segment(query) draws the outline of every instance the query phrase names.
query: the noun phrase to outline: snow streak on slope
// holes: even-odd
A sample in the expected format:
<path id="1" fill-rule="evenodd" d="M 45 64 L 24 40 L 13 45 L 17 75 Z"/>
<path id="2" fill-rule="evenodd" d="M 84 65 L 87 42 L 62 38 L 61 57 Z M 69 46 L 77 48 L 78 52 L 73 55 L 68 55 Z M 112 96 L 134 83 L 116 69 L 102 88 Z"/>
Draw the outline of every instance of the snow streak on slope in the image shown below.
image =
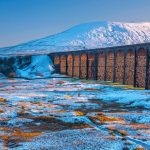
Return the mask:
<path id="1" fill-rule="evenodd" d="M 16 73 L 17 77 L 21 77 L 33 79 L 34 78 L 46 78 L 51 76 L 51 72 L 55 71 L 54 70 L 53 67 L 52 62 L 48 56 L 46 55 L 41 55 L 37 56 L 32 56 L 31 63 L 30 65 L 29 63 L 29 65 L 25 67 L 20 69 L 19 67 L 18 69 L 18 66 L 16 66 L 17 70 L 16 68 Z"/>
<path id="2" fill-rule="evenodd" d="M 108 22 L 96 22 L 92 23 L 88 23 L 79 25 L 72 28 L 64 32 L 44 38 L 36 40 L 35 40 L 22 44 L 12 47 L 0 49 L 0 54 L 9 53 L 24 54 L 25 52 L 28 53 L 47 53 L 57 51 L 75 50 L 84 49 L 97 48 L 108 47 L 126 45 L 143 43 L 150 42 L 150 23 L 128 23 Z"/>
<path id="3" fill-rule="evenodd" d="M 6 77 L 15 77 L 31 79 L 40 78 L 46 78 L 50 77 L 54 70 L 53 68 L 53 64 L 49 56 L 45 55 L 37 55 L 35 56 L 24 56 L 20 58 L 18 57 L 14 57 L 10 58 L 8 57 L 4 59 L 2 58 L 0 58 L 1 63 L 0 66 L 0 79 L 2 79 Z"/>

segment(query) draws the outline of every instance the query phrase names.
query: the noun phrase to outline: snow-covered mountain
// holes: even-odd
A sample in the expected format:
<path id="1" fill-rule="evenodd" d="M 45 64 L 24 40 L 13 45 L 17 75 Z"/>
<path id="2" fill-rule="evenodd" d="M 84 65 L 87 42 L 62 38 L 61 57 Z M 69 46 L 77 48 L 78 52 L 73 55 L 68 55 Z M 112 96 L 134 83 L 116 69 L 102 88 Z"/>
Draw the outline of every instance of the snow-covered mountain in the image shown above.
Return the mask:
<path id="1" fill-rule="evenodd" d="M 41 39 L 35 40 L 25 43 L 12 47 L 0 49 L 0 54 L 4 53 L 18 53 L 16 54 L 25 53 L 47 53 L 55 51 L 77 50 L 82 49 L 98 48 L 125 45 L 135 44 L 142 43 L 150 42 L 150 23 L 130 23 L 108 22 L 95 22 L 93 23 L 88 23 L 79 25 L 72 28 L 68 30 L 58 34 L 49 36 Z"/>
<path id="2" fill-rule="evenodd" d="M 34 78 L 45 77 L 49 77 L 53 71 L 53 65 L 50 59 L 46 54 L 52 52 L 66 51 L 75 50 L 96 48 L 100 48 L 116 46 L 135 44 L 142 43 L 150 42 L 150 23 L 132 23 L 100 22 L 96 22 L 92 23 L 88 23 L 79 25 L 72 28 L 64 32 L 44 38 L 32 41 L 15 46 L 6 48 L 0 48 L 0 56 L 18 55 L 22 55 L 26 56 L 28 54 L 40 54 L 36 56 L 31 56 L 30 64 L 24 57 L 21 65 L 17 58 L 14 60 L 14 64 L 10 63 L 9 58 L 4 58 L 7 63 L 0 63 L 0 72 L 8 76 L 10 75 L 16 77 Z M 0 62 L 4 62 L 2 58 Z"/>

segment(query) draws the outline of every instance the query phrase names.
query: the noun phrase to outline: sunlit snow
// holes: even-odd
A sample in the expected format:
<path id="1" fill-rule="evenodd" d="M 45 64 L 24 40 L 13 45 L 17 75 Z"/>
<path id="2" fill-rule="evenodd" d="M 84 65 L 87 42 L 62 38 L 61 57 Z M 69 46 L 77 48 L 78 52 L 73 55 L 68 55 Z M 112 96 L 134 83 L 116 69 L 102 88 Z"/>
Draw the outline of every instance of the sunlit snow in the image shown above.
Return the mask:
<path id="1" fill-rule="evenodd" d="M 2 48 L 0 49 L 0 53 L 1 55 L 8 54 L 14 54 L 18 55 L 23 54 L 21 55 L 28 54 L 39 54 L 62 51 L 81 50 L 88 49 L 109 47 L 116 46 L 135 44 L 150 42 L 150 24 L 149 22 L 145 23 L 130 23 L 110 22 L 95 22 L 91 23 L 88 23 L 75 26 L 68 30 L 61 33 L 36 40 L 30 41 L 26 43 L 20 44 L 16 46 L 6 48 Z"/>

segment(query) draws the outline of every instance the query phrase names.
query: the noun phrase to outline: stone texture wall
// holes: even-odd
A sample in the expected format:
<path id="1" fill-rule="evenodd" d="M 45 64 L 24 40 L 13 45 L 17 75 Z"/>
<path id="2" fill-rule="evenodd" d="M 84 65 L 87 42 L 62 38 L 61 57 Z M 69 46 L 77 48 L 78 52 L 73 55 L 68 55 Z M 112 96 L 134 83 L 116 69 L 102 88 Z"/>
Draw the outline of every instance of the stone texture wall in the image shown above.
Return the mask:
<path id="1" fill-rule="evenodd" d="M 139 87 L 145 87 L 145 83 L 146 73 L 146 50 L 142 49 L 139 49 L 137 53 L 137 61 L 136 76 L 136 86 Z"/>
<path id="2" fill-rule="evenodd" d="M 129 85 L 133 85 L 134 81 L 134 67 L 135 61 L 134 63 L 135 58 L 134 54 L 134 50 L 128 50 L 126 54 L 126 63 L 125 78 L 125 84 Z"/>
<path id="3" fill-rule="evenodd" d="M 123 82 L 124 70 L 124 52 L 122 50 L 118 50 L 120 51 L 117 51 L 116 58 L 116 82 L 122 83 Z"/>
<path id="4" fill-rule="evenodd" d="M 106 66 L 106 80 L 109 81 L 113 81 L 114 69 L 114 52 L 113 51 L 109 51 L 108 53 L 107 51 L 107 58 L 106 56 L 107 60 L 105 61 L 107 61 Z"/>
<path id="5" fill-rule="evenodd" d="M 79 77 L 79 55 L 76 55 L 74 58 L 74 77 Z"/>
<path id="6" fill-rule="evenodd" d="M 67 66 L 67 72 L 68 76 L 72 76 L 72 71 L 73 73 L 72 69 L 73 63 L 73 56 L 72 55 L 68 55 L 67 60 L 67 64 L 68 68 Z"/>
<path id="7" fill-rule="evenodd" d="M 55 56 L 54 61 L 54 65 L 56 65 L 60 64 L 60 61 L 59 56 Z"/>
<path id="8" fill-rule="evenodd" d="M 60 73 L 60 60 L 59 56 L 55 56 L 54 61 L 55 71 L 56 73 Z"/>
<path id="9" fill-rule="evenodd" d="M 95 67 L 94 60 L 94 55 L 93 54 L 89 54 L 88 61 L 88 78 L 90 79 L 94 79 L 94 65 Z"/>
<path id="10" fill-rule="evenodd" d="M 104 70 L 105 62 L 104 53 L 102 52 L 99 53 L 98 62 L 98 80 L 104 80 Z"/>
<path id="11" fill-rule="evenodd" d="M 87 52 L 89 53 L 88 58 L 86 51 L 84 54 L 83 52 L 79 53 L 75 53 L 75 55 L 73 58 L 72 54 L 67 57 L 67 67 L 66 64 L 66 58 L 65 54 L 60 57 L 60 72 L 64 74 L 66 74 L 66 67 L 67 69 L 67 74 L 72 77 L 72 71 L 74 77 L 79 77 L 85 80 L 88 76 L 88 79 L 93 79 L 104 80 L 106 76 L 106 81 L 113 81 L 129 85 L 134 85 L 134 77 L 135 75 L 136 86 L 139 87 L 145 87 L 146 73 L 146 50 L 142 49 L 139 49 L 136 53 L 137 54 L 136 61 L 136 70 L 134 70 L 135 68 L 135 52 L 134 49 L 140 47 L 138 46 L 139 47 L 133 46 L 130 48 L 129 46 L 127 51 L 126 52 L 127 47 L 125 47 L 125 51 L 123 48 L 117 50 L 117 49 L 107 51 L 106 56 L 106 60 L 105 59 L 105 51 L 97 51 L 94 55 L 92 51 Z M 56 65 L 58 64 L 59 66 L 59 59 L 57 56 L 54 60 L 54 64 Z M 150 87 L 150 68 L 149 70 L 149 80 L 147 77 L 149 89 Z M 95 56 L 98 56 L 98 65 L 93 63 L 97 63 L 97 57 Z M 114 50 L 115 50 L 115 54 L 116 58 L 114 58 Z M 116 61 L 115 65 L 115 69 L 114 66 L 114 61 Z M 150 60 L 149 62 L 149 69 L 150 67 Z M 74 67 L 72 67 L 73 63 L 74 61 Z M 95 70 L 97 74 L 94 73 Z M 105 67 L 105 62 L 106 62 L 106 66 Z M 136 72 L 136 75 L 133 74 Z M 88 64 L 88 68 L 86 68 L 87 66 Z M 150 49 L 149 52 L 150 54 Z M 106 68 L 106 73 L 105 71 Z"/>
<path id="12" fill-rule="evenodd" d="M 86 78 L 86 68 L 87 58 L 86 54 L 82 54 L 81 57 L 81 64 L 80 77 L 84 79 Z"/>
<path id="13" fill-rule="evenodd" d="M 60 59 L 60 73 L 65 74 L 66 72 L 66 56 L 64 55 L 62 55 Z"/>

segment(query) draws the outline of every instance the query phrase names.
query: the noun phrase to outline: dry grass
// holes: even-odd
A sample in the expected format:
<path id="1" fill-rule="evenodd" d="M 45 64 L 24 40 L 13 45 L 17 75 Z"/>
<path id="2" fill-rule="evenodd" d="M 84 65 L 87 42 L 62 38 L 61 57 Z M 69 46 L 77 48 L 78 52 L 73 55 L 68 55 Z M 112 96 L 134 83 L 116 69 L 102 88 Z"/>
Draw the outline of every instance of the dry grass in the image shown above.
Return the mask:
<path id="1" fill-rule="evenodd" d="M 5 102 L 7 100 L 4 98 L 0 98 L 0 101 Z"/>
<path id="2" fill-rule="evenodd" d="M 124 136 L 127 136 L 129 134 L 124 130 L 116 130 L 117 132 Z"/>
<path id="3" fill-rule="evenodd" d="M 3 113 L 4 112 L 1 108 L 0 111 L 0 113 Z"/>
<path id="4" fill-rule="evenodd" d="M 145 149 L 141 147 L 137 147 L 137 148 L 134 149 L 136 150 L 145 150 Z"/>
<path id="5" fill-rule="evenodd" d="M 62 81 L 59 81 L 55 84 L 64 84 L 66 82 Z"/>
<path id="6" fill-rule="evenodd" d="M 29 132 L 31 133 L 27 132 L 15 131 L 17 132 L 14 132 L 11 136 L 22 138 L 29 139 L 27 138 L 32 138 L 38 136 L 42 134 L 42 132 Z"/>
<path id="7" fill-rule="evenodd" d="M 128 126 L 134 129 L 150 129 L 150 125 L 146 124 L 139 124 L 135 123 L 133 124 L 133 123 Z"/>
<path id="8" fill-rule="evenodd" d="M 80 111 L 74 111 L 75 115 L 78 116 L 84 116 L 86 114 Z"/>
<path id="9" fill-rule="evenodd" d="M 17 111 L 17 115 L 21 116 L 25 114 L 23 113 L 26 111 L 22 110 L 18 112 Z"/>
<path id="10" fill-rule="evenodd" d="M 128 134 L 125 130 L 121 130 L 117 129 L 116 128 L 112 126 L 108 126 L 107 129 L 112 131 L 115 132 L 119 133 L 123 136 L 127 136 Z"/>
<path id="11" fill-rule="evenodd" d="M 93 88 L 86 88 L 83 90 L 90 91 L 99 91 L 97 89 Z"/>
<path id="12" fill-rule="evenodd" d="M 69 99 L 73 98 L 72 97 L 71 95 L 64 95 L 64 98 Z"/>
<path id="13" fill-rule="evenodd" d="M 123 122 L 125 121 L 121 118 L 114 117 L 106 116 L 102 113 L 101 113 L 97 114 L 97 115 L 93 117 L 89 117 L 93 120 L 94 120 L 94 122 L 97 120 L 99 120 L 101 123 L 102 124 L 109 122 Z"/>

